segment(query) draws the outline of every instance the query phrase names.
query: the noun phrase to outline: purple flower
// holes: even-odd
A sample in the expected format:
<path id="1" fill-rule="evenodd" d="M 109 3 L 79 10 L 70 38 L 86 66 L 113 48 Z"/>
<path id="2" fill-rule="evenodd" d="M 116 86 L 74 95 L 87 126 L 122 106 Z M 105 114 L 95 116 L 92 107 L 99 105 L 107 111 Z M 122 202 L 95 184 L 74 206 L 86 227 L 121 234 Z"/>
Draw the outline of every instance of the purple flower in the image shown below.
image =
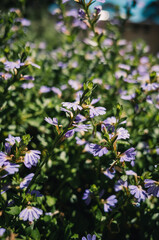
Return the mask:
<path id="1" fill-rule="evenodd" d="M 14 137 L 10 134 L 9 133 L 8 138 L 5 139 L 6 141 L 10 143 L 11 147 L 12 146 L 17 142 L 20 143 L 21 139 L 20 137 Z"/>
<path id="2" fill-rule="evenodd" d="M 36 79 L 32 76 L 28 75 L 24 75 L 20 80 L 34 80 Z"/>
<path id="3" fill-rule="evenodd" d="M 84 200 L 85 200 L 86 205 L 89 205 L 91 201 L 92 197 L 92 194 L 89 189 L 86 189 L 82 198 Z"/>
<path id="4" fill-rule="evenodd" d="M 151 179 L 145 179 L 144 184 L 145 182 L 145 188 L 149 188 L 148 189 L 147 191 L 150 196 L 151 194 L 156 197 L 159 197 L 159 182 L 155 181 Z"/>
<path id="5" fill-rule="evenodd" d="M 106 169 L 107 170 L 103 172 L 105 176 L 106 176 L 110 179 L 113 179 L 115 175 L 116 172 L 115 169 L 111 169 L 113 170 L 111 171 L 108 169 L 110 168 Z"/>
<path id="6" fill-rule="evenodd" d="M 47 93 L 51 91 L 51 88 L 50 88 L 46 86 L 41 86 L 40 90 L 38 91 L 41 93 Z"/>
<path id="7" fill-rule="evenodd" d="M 115 195 L 112 195 L 104 201 L 104 212 L 108 212 L 111 211 L 111 207 L 115 207 L 115 206 L 117 202 L 117 200 Z"/>
<path id="8" fill-rule="evenodd" d="M 79 9 L 78 11 L 79 17 L 81 20 L 85 19 L 86 14 L 84 10 L 83 9 Z"/>
<path id="9" fill-rule="evenodd" d="M 159 83 L 147 83 L 149 84 L 146 83 L 144 84 L 142 84 L 141 87 L 143 90 L 149 91 L 153 91 L 157 89 L 159 89 Z"/>
<path id="10" fill-rule="evenodd" d="M 106 147 L 103 147 L 97 144 L 95 144 L 91 143 L 90 146 L 91 153 L 95 156 L 99 156 L 100 157 L 104 155 L 105 153 L 106 155 L 108 151 Z"/>
<path id="11" fill-rule="evenodd" d="M 82 122 L 87 120 L 83 115 L 79 114 L 78 114 L 75 119 L 75 123 L 77 123 Z"/>
<path id="12" fill-rule="evenodd" d="M 62 96 L 62 93 L 60 89 L 56 87 L 52 87 L 51 90 L 60 97 Z"/>
<path id="13" fill-rule="evenodd" d="M 86 142 L 86 140 L 83 140 L 78 137 L 75 137 L 76 141 L 76 144 L 80 145 L 84 145 Z"/>
<path id="14" fill-rule="evenodd" d="M 11 146 L 12 147 L 7 141 L 5 144 L 5 152 L 8 154 L 10 154 L 11 150 Z"/>
<path id="15" fill-rule="evenodd" d="M 73 130 L 75 130 L 75 132 L 79 132 L 83 131 L 86 132 L 91 129 L 91 125 L 89 124 L 83 124 L 75 125 L 76 124 L 72 125 L 77 127 Z"/>
<path id="16" fill-rule="evenodd" d="M 25 83 L 20 86 L 24 89 L 30 89 L 34 87 L 34 83 L 30 82 L 31 83 Z"/>
<path id="17" fill-rule="evenodd" d="M 147 198 L 147 194 L 145 190 L 144 191 L 140 185 L 138 186 L 133 185 L 129 185 L 130 192 L 137 200 L 138 198 L 139 203 L 141 200 L 145 200 Z"/>
<path id="18" fill-rule="evenodd" d="M 24 222 L 25 221 L 29 220 L 31 223 L 34 219 L 38 219 L 40 216 L 41 215 L 43 214 L 43 211 L 40 209 L 34 207 L 28 206 L 28 207 L 24 209 L 20 212 L 19 217 L 21 220 L 22 218 Z"/>
<path id="19" fill-rule="evenodd" d="M 104 3 L 105 3 L 105 0 L 97 0 L 97 2 Z"/>
<path id="20" fill-rule="evenodd" d="M 131 175 L 136 176 L 138 175 L 132 170 L 127 170 L 126 173 L 126 175 L 131 176 Z"/>
<path id="21" fill-rule="evenodd" d="M 121 95 L 121 99 L 126 100 L 131 100 L 135 98 L 136 94 L 134 93 L 130 95 L 124 95 L 126 94 Z"/>
<path id="22" fill-rule="evenodd" d="M 71 109 L 72 108 L 75 112 L 77 109 L 82 110 L 82 108 L 79 104 L 79 102 L 72 102 L 74 103 L 66 102 L 62 102 L 62 104 L 63 106 L 69 108 L 67 109 Z"/>
<path id="23" fill-rule="evenodd" d="M 2 228 L 0 228 L 0 237 L 4 236 L 3 235 L 6 231 L 6 229 Z"/>
<path id="24" fill-rule="evenodd" d="M 122 139 L 126 139 L 130 137 L 130 135 L 127 130 L 123 128 L 119 128 L 118 130 L 117 128 L 117 136 L 118 134 L 117 140 Z"/>
<path id="25" fill-rule="evenodd" d="M 19 59 L 17 62 L 6 61 L 4 64 L 5 66 L 5 70 L 7 71 L 15 69 L 13 68 L 19 69 L 22 65 L 23 67 L 24 63 L 21 63 Z"/>
<path id="26" fill-rule="evenodd" d="M 31 166 L 36 166 L 38 162 L 38 158 L 39 160 L 40 158 L 39 154 L 41 154 L 41 152 L 37 150 L 30 150 L 26 152 L 24 159 L 24 163 L 27 168 L 31 168 Z"/>
<path id="27" fill-rule="evenodd" d="M 96 240 L 96 235 L 91 236 L 89 233 L 87 236 L 87 239 L 86 237 L 82 237 L 82 240 Z"/>
<path id="28" fill-rule="evenodd" d="M 75 132 L 74 129 L 70 129 L 72 130 L 68 130 L 65 134 L 65 137 L 68 138 L 73 136 Z"/>
<path id="29" fill-rule="evenodd" d="M 32 179 L 34 175 L 32 172 L 31 174 L 27 175 L 20 184 L 20 188 L 22 189 L 28 187 L 28 186 Z"/>
<path id="30" fill-rule="evenodd" d="M 71 80 L 71 78 L 68 82 L 71 87 L 75 90 L 77 90 L 81 88 L 82 86 L 82 85 L 79 81 L 75 80 Z"/>
<path id="31" fill-rule="evenodd" d="M 7 161 L 3 162 L 0 162 L 0 167 L 1 169 L 6 171 L 7 173 L 1 177 L 3 177 L 3 178 L 10 174 L 14 174 L 14 173 L 19 171 L 19 165 L 17 165 L 13 163 L 11 163 Z"/>
<path id="32" fill-rule="evenodd" d="M 95 107 L 91 106 L 90 109 L 90 118 L 94 118 L 95 116 L 104 115 L 106 112 L 106 108 L 102 107 Z"/>
<path id="33" fill-rule="evenodd" d="M 57 126 L 58 125 L 58 121 L 57 118 L 50 119 L 52 118 L 48 117 L 45 117 L 45 121 L 52 125 Z"/>
<path id="34" fill-rule="evenodd" d="M 94 9 L 95 9 L 97 14 L 99 14 L 101 12 L 102 8 L 102 6 L 98 5 L 100 6 L 95 6 Z"/>
<path id="35" fill-rule="evenodd" d="M 120 155 L 120 162 L 125 162 L 123 161 L 132 162 L 130 163 L 134 165 L 134 162 L 136 154 L 135 148 L 131 147 L 133 148 L 130 148 Z"/>
<path id="36" fill-rule="evenodd" d="M 2 152 L 0 152 L 0 164 L 2 164 L 10 158 L 7 156 L 8 155 Z"/>
<path id="37" fill-rule="evenodd" d="M 123 190 L 123 189 L 128 187 L 128 182 L 126 181 L 121 180 L 123 179 L 119 179 L 115 185 L 114 188 L 116 192 Z"/>

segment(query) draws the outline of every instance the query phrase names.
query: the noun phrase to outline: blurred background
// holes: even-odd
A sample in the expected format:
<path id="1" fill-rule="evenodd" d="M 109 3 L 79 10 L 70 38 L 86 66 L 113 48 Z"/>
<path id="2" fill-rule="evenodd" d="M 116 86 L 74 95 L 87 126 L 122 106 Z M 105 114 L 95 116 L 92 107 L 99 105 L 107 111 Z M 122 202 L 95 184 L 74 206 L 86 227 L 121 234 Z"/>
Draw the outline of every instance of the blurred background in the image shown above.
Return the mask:
<path id="1" fill-rule="evenodd" d="M 150 47 L 150 51 L 153 53 L 157 53 L 159 50 L 159 0 L 106 0 L 105 3 L 96 2 L 92 7 L 93 11 L 94 6 L 101 4 L 103 9 L 103 12 L 106 16 L 106 21 L 112 21 L 118 14 L 123 20 L 124 29 L 123 32 L 123 38 L 129 40 L 144 39 Z M 0 0 L 0 10 L 5 11 L 11 8 L 22 8 L 23 13 L 24 17 L 28 18 L 32 21 L 34 37 L 44 37 L 49 40 L 50 36 L 52 39 L 52 34 L 54 26 L 53 21 L 54 23 L 53 11 L 58 8 L 57 1 L 49 0 L 33 0 L 17 0 L 19 1 L 11 0 Z M 69 0 L 69 8 L 73 7 L 73 0 Z"/>

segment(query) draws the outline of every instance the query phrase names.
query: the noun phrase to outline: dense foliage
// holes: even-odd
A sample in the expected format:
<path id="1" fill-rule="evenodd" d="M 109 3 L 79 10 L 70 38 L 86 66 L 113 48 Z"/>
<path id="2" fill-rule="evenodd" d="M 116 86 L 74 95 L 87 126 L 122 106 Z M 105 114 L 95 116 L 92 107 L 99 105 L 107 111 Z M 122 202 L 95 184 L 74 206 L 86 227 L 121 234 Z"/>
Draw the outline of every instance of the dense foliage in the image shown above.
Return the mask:
<path id="1" fill-rule="evenodd" d="M 57 20 L 53 29 L 52 44 L 47 45 L 44 38 L 42 42 L 29 42 L 30 34 L 29 30 L 31 22 L 23 17 L 20 9 L 10 9 L 9 13 L 2 12 L 0 18 L 0 129 L 1 133 L 0 156 L 0 186 L 1 190 L 0 199 L 0 235 L 2 239 L 54 239 L 80 239 L 84 240 L 107 239 L 159 239 L 159 217 L 158 210 L 159 184 L 158 180 L 159 142 L 159 92 L 159 56 L 149 55 L 149 47 L 142 41 L 128 42 L 120 37 L 125 20 L 117 16 L 111 21 L 103 21 L 104 13 L 101 6 L 93 6 L 95 1 L 76 0 L 70 4 L 68 0 L 58 1 L 57 8 L 52 12 L 53 18 Z M 134 1 L 128 7 L 128 16 Z"/>

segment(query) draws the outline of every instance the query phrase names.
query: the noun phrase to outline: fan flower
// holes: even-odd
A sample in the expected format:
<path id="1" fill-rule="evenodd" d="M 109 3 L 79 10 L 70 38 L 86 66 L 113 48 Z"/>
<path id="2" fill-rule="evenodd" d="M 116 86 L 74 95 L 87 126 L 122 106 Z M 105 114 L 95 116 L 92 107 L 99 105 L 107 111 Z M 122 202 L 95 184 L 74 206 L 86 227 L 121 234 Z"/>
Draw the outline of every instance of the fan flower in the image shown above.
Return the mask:
<path id="1" fill-rule="evenodd" d="M 24 163 L 27 168 L 31 168 L 31 166 L 36 166 L 38 162 L 38 158 L 39 160 L 40 158 L 39 154 L 41 154 L 41 152 L 37 150 L 30 150 L 26 152 L 24 159 Z"/>
<path id="2" fill-rule="evenodd" d="M 62 105 L 67 108 L 70 109 L 72 108 L 74 111 L 77 111 L 77 109 L 82 110 L 82 108 L 79 104 L 79 102 L 72 102 L 74 103 L 66 102 L 62 102 Z"/>
<path id="3" fill-rule="evenodd" d="M 145 200 L 147 198 L 147 194 L 145 190 L 144 191 L 140 185 L 138 186 L 133 185 L 129 185 L 130 192 L 137 200 L 138 198 L 139 203 L 141 200 Z"/>
<path id="4" fill-rule="evenodd" d="M 115 169 L 111 169 L 113 170 L 111 171 L 108 169 L 110 168 L 106 169 L 107 170 L 103 172 L 105 176 L 106 176 L 110 179 L 113 179 L 115 175 L 116 172 Z"/>
<path id="5" fill-rule="evenodd" d="M 122 139 L 126 139 L 130 137 L 130 135 L 127 130 L 121 127 L 122 128 L 117 129 L 117 136 L 118 134 L 117 140 Z"/>
<path id="6" fill-rule="evenodd" d="M 159 182 L 155 181 L 151 179 L 145 179 L 144 184 L 145 184 L 145 188 L 149 188 L 147 190 L 147 192 L 150 196 L 151 194 L 156 197 L 159 197 Z"/>
<path id="7" fill-rule="evenodd" d="M 22 218 L 24 222 L 25 221 L 29 220 L 31 223 L 34 219 L 38 219 L 40 216 L 41 215 L 43 214 L 43 211 L 40 209 L 34 207 L 28 206 L 28 207 L 24 209 L 20 212 L 19 217 L 21 220 Z"/>
<path id="8" fill-rule="evenodd" d="M 89 233 L 87 236 L 87 239 L 86 237 L 82 237 L 82 240 L 96 240 L 96 235 L 91 236 Z"/>
<path id="9" fill-rule="evenodd" d="M 131 162 L 131 163 L 134 167 L 134 162 L 136 154 L 135 148 L 131 147 L 133 148 L 130 148 L 120 155 L 120 162 L 125 162 L 123 161 Z"/>
<path id="10" fill-rule="evenodd" d="M 116 196 L 115 195 L 111 195 L 111 196 L 107 198 L 104 202 L 104 212 L 108 212 L 111 211 L 111 207 L 115 207 L 115 206 L 117 202 Z"/>
<path id="11" fill-rule="evenodd" d="M 89 189 L 86 189 L 82 198 L 85 202 L 87 206 L 88 205 L 89 205 L 91 201 L 92 197 L 92 194 Z"/>
<path id="12" fill-rule="evenodd" d="M 119 179 L 115 185 L 114 188 L 116 192 L 123 190 L 123 189 L 128 187 L 128 182 L 126 181 L 121 180 L 123 179 Z"/>
<path id="13" fill-rule="evenodd" d="M 3 235 L 6 231 L 6 229 L 2 228 L 0 228 L 0 237 L 4 236 Z"/>
<path id="14" fill-rule="evenodd" d="M 27 175 L 20 184 L 20 188 L 22 189 L 28 187 L 28 186 L 32 179 L 34 175 L 32 172 L 31 174 Z"/>
<path id="15" fill-rule="evenodd" d="M 52 118 L 48 117 L 45 117 L 45 121 L 52 125 L 57 126 L 58 125 L 58 121 L 57 118 L 50 119 Z"/>
<path id="16" fill-rule="evenodd" d="M 91 153 L 95 156 L 99 156 L 100 157 L 104 155 L 105 153 L 106 155 L 108 151 L 106 147 L 103 147 L 97 144 L 95 144 L 91 143 L 90 145 L 90 149 Z"/>
<path id="17" fill-rule="evenodd" d="M 10 134 L 9 133 L 8 138 L 5 139 L 6 141 L 10 143 L 11 147 L 12 146 L 17 142 L 20 143 L 21 139 L 20 137 L 14 137 Z"/>

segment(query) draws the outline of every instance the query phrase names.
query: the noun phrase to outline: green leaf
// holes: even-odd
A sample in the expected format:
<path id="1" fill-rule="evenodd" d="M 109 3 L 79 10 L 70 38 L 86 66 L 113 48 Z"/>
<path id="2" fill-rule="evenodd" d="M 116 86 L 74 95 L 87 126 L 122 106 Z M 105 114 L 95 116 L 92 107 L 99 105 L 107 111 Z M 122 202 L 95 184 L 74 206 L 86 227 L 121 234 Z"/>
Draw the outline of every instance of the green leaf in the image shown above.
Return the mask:
<path id="1" fill-rule="evenodd" d="M 9 211 L 5 211 L 9 214 L 12 215 L 18 215 L 19 214 L 21 210 L 20 207 L 16 206 L 12 207 L 11 207 Z"/>

